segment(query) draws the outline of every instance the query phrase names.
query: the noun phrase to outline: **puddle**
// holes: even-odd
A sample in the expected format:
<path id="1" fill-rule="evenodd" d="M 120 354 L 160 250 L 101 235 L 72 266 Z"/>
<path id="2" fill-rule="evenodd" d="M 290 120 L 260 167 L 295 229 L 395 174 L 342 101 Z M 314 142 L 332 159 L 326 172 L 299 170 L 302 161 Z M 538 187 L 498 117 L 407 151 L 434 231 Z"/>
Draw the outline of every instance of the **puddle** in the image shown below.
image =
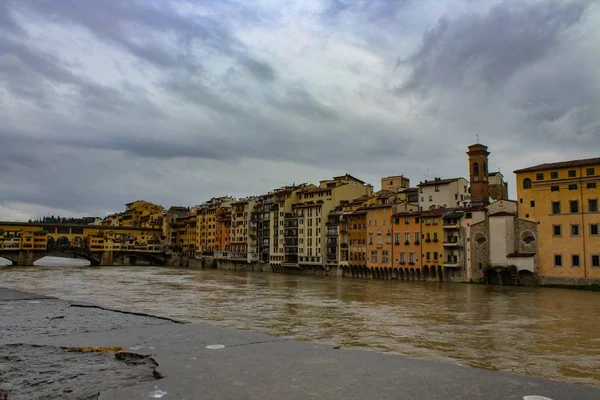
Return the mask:
<path id="1" fill-rule="evenodd" d="M 163 398 L 167 393 L 168 392 L 158 389 L 157 385 L 156 387 L 155 385 L 155 389 L 152 393 L 151 391 L 150 397 L 155 398 Z"/>

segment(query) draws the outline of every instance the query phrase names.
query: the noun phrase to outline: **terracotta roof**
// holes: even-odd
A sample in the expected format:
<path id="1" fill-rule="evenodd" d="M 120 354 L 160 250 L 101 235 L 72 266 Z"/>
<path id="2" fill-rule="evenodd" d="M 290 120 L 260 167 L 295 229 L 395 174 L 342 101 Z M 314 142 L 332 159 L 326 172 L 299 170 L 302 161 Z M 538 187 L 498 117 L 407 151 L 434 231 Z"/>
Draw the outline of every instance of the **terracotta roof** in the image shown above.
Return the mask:
<path id="1" fill-rule="evenodd" d="M 447 208 L 439 208 L 435 209 L 426 211 L 422 211 L 422 216 L 425 217 L 431 217 L 442 216 L 449 211 L 451 210 Z"/>
<path id="2" fill-rule="evenodd" d="M 517 214 L 505 211 L 498 211 L 500 212 L 493 213 L 488 215 L 489 217 L 502 216 L 514 216 Z"/>
<path id="3" fill-rule="evenodd" d="M 352 179 L 362 184 L 365 184 L 365 182 L 355 177 L 350 174 L 345 174 L 345 175 L 334 177 L 333 176 L 333 180 L 350 179 Z"/>
<path id="4" fill-rule="evenodd" d="M 558 162 L 540 164 L 538 165 L 521 169 L 515 170 L 514 173 L 529 172 L 545 170 L 549 169 L 553 169 L 573 167 L 580 167 L 600 164 L 600 157 L 596 157 L 598 158 L 593 158 L 574 160 Z"/>
<path id="5" fill-rule="evenodd" d="M 462 178 L 458 177 L 457 178 L 441 179 L 427 180 L 423 182 L 420 182 L 417 186 L 419 187 L 437 185 L 449 184 L 458 180 Z"/>
<path id="6" fill-rule="evenodd" d="M 407 217 L 420 216 L 424 213 L 421 211 L 404 211 L 406 212 L 401 212 L 393 214 L 392 213 L 392 217 Z"/>

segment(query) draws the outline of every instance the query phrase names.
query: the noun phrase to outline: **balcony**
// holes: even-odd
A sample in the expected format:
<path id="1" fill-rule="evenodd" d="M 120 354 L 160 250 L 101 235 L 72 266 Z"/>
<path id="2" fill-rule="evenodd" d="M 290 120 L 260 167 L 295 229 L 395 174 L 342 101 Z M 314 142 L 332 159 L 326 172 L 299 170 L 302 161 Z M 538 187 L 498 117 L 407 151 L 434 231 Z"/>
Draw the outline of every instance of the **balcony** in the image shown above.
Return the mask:
<path id="1" fill-rule="evenodd" d="M 456 257 L 449 257 L 449 258 L 445 260 L 443 265 L 444 265 L 445 268 L 460 268 L 462 267 L 460 258 Z"/>
<path id="2" fill-rule="evenodd" d="M 332 229 L 328 229 L 327 232 L 327 236 L 338 236 L 338 234 L 337 230 Z"/>
<path id="3" fill-rule="evenodd" d="M 340 246 L 340 248 L 345 249 L 349 248 L 348 247 L 348 243 L 341 243 Z"/>
<path id="4" fill-rule="evenodd" d="M 450 237 L 445 239 L 444 244 L 445 247 L 459 247 L 461 246 L 461 242 L 459 237 Z"/>
<path id="5" fill-rule="evenodd" d="M 285 229 L 284 232 L 284 237 L 297 237 L 298 235 L 297 230 L 295 229 Z"/>
<path id="6" fill-rule="evenodd" d="M 457 228 L 459 227 L 459 224 L 457 219 L 444 219 L 443 223 L 444 229 L 448 229 Z"/>

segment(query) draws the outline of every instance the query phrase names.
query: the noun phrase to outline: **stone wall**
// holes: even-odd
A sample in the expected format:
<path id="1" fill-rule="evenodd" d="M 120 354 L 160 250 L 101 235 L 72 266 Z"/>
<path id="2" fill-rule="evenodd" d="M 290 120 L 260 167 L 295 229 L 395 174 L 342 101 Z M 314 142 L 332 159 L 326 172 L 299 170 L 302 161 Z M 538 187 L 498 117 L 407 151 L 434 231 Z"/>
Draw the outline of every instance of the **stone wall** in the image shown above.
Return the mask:
<path id="1" fill-rule="evenodd" d="M 518 253 L 538 253 L 538 239 L 537 230 L 538 226 L 537 223 L 518 218 L 515 218 L 515 251 Z M 525 236 L 528 236 L 529 231 L 534 235 L 535 241 L 528 245 L 523 240 Z"/>
<path id="2" fill-rule="evenodd" d="M 468 245 L 470 246 L 471 268 L 471 281 L 477 283 L 484 277 L 483 270 L 490 264 L 490 260 L 489 256 L 490 252 L 489 247 L 489 224 L 487 219 L 471 226 L 471 236 Z M 484 235 L 486 239 L 485 243 L 479 244 L 476 240 L 480 235 Z"/>

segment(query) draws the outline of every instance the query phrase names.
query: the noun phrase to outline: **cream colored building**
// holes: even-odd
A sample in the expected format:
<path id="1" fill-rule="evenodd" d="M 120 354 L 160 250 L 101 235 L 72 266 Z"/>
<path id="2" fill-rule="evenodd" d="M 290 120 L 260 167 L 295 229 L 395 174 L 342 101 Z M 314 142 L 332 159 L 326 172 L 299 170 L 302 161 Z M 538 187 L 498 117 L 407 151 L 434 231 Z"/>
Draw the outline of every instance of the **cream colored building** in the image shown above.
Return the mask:
<path id="1" fill-rule="evenodd" d="M 419 189 L 419 207 L 421 211 L 427 211 L 433 208 L 445 208 L 466 207 L 470 204 L 469 183 L 465 178 L 458 178 L 445 179 L 435 178 L 434 180 L 421 182 L 417 185 Z"/>
<path id="2" fill-rule="evenodd" d="M 272 194 L 272 201 L 269 218 L 269 242 L 270 246 L 269 261 L 271 265 L 280 265 L 284 263 L 287 258 L 295 259 L 297 257 L 298 239 L 297 235 L 298 221 L 296 214 L 294 213 L 293 206 L 298 202 L 300 192 L 308 187 L 314 187 L 314 185 L 309 185 L 303 184 L 298 186 L 294 185 L 290 186 L 285 186 L 275 190 Z"/>
<path id="3" fill-rule="evenodd" d="M 348 174 L 329 180 L 322 180 L 318 186 L 312 185 L 306 187 L 297 193 L 298 198 L 296 204 L 293 205 L 290 219 L 297 218 L 297 258 L 290 254 L 283 266 L 289 267 L 310 266 L 325 266 L 327 223 L 329 213 L 344 201 L 350 201 L 366 195 L 373 195 L 373 187 Z M 293 239 L 293 229 L 289 231 L 290 235 L 287 240 Z"/>
<path id="4" fill-rule="evenodd" d="M 258 261 L 258 255 L 256 252 L 256 235 L 251 235 L 252 214 L 256 201 L 255 196 L 234 201 L 230 203 L 231 209 L 231 226 L 230 249 L 228 256 L 231 260 L 254 262 Z"/>

